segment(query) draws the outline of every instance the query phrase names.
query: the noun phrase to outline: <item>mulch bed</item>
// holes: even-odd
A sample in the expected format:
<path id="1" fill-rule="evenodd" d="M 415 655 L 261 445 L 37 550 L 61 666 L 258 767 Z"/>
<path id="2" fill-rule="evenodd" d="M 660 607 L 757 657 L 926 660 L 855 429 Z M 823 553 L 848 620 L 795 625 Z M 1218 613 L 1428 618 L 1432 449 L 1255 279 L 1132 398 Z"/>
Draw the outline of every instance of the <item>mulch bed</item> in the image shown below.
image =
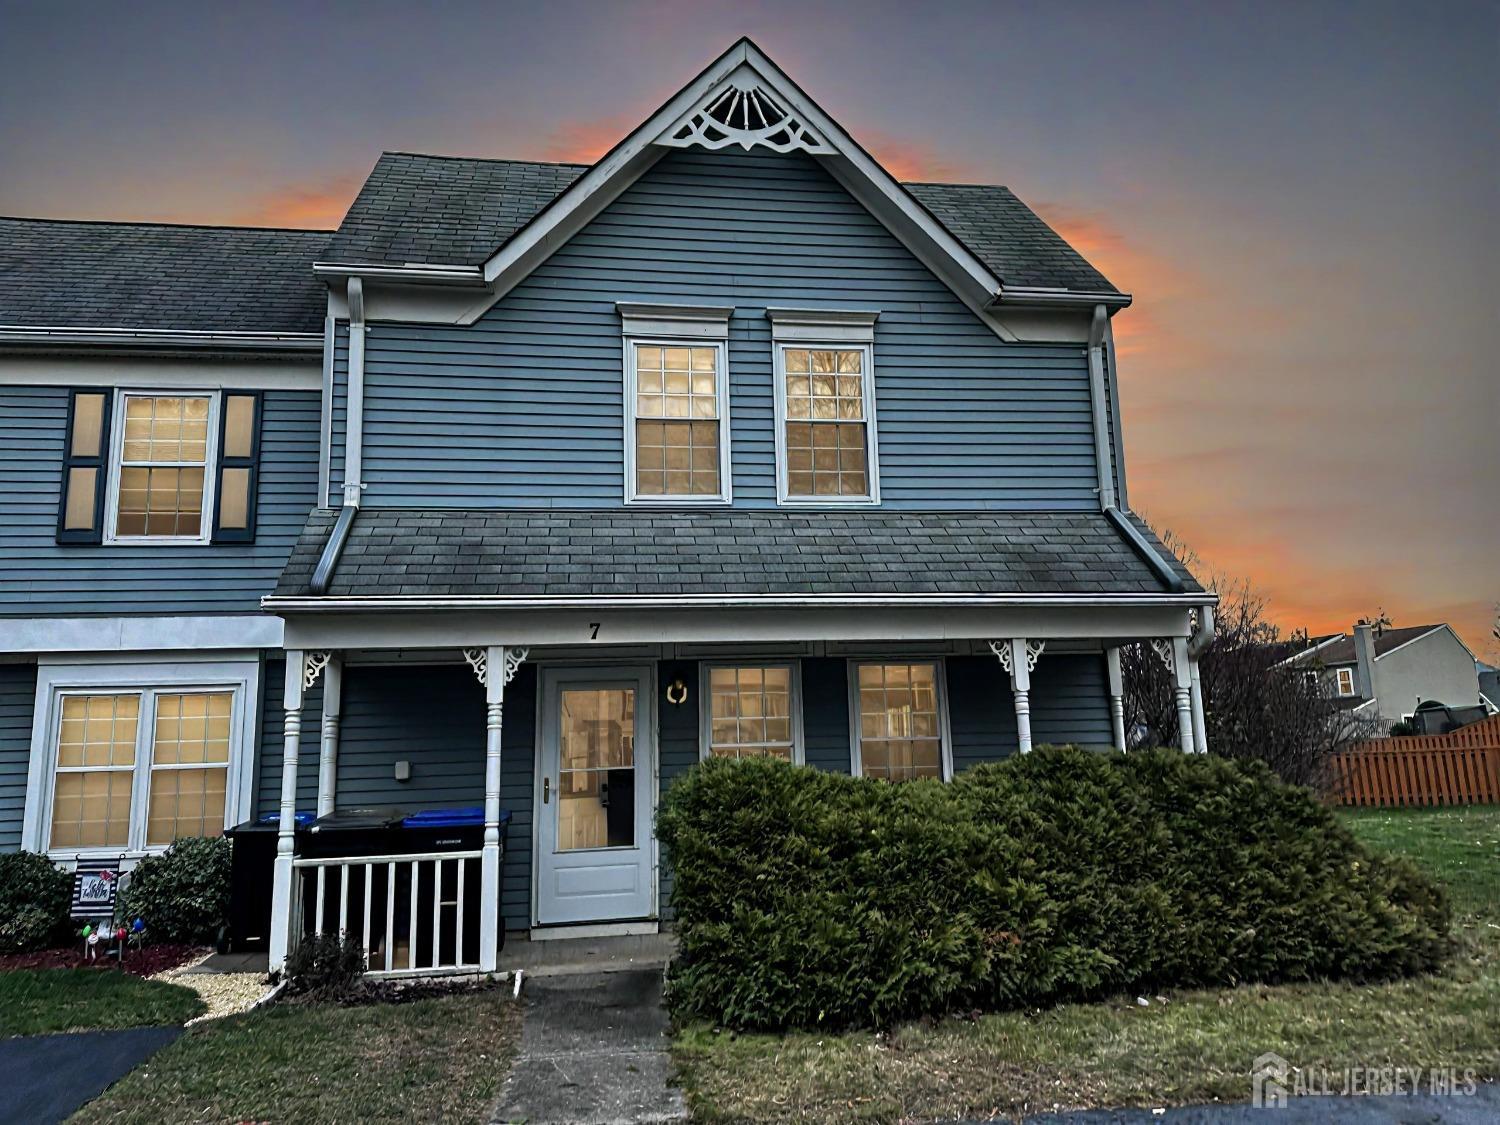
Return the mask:
<path id="1" fill-rule="evenodd" d="M 96 960 L 87 960 L 81 942 L 74 946 L 28 953 L 0 955 L 0 972 L 15 970 L 93 968 L 104 970 L 122 969 L 130 975 L 147 977 L 178 967 L 198 958 L 206 951 L 203 947 L 181 944 L 162 943 L 149 945 L 137 950 L 127 949 L 122 964 L 112 955 L 107 956 L 101 952 Z"/>

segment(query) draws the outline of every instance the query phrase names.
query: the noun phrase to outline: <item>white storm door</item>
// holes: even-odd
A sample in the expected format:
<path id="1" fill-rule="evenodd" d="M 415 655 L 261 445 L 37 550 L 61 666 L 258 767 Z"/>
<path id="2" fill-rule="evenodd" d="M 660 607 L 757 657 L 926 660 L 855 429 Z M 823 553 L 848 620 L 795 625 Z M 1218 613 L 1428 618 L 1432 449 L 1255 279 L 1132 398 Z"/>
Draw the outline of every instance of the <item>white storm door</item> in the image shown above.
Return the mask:
<path id="1" fill-rule="evenodd" d="M 652 832 L 654 761 L 650 672 L 645 668 L 543 668 L 542 732 L 537 793 L 536 903 L 538 924 L 591 923 L 644 919 L 655 914 L 655 871 Z"/>

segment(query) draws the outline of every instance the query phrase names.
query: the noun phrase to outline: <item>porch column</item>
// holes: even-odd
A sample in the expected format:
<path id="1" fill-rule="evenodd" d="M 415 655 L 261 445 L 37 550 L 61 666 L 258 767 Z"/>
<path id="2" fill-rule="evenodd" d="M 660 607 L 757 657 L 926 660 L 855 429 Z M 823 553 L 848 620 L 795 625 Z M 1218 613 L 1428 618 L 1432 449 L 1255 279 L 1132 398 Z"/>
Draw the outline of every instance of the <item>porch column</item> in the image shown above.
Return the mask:
<path id="1" fill-rule="evenodd" d="M 300 649 L 286 652 L 284 687 L 284 738 L 279 828 L 273 879 L 272 917 L 269 938 L 269 969 L 276 972 L 283 967 L 291 945 L 293 916 L 294 870 L 293 866 L 298 756 L 301 732 L 301 715 L 304 689 L 305 655 Z"/>
<path id="2" fill-rule="evenodd" d="M 1190 699 L 1195 751 L 1199 753 L 1207 753 L 1206 720 L 1199 662 L 1197 658 L 1189 656 L 1190 676 Z"/>
<path id="3" fill-rule="evenodd" d="M 329 660 L 324 675 L 317 815 L 321 817 L 332 813 L 335 807 L 337 763 L 339 744 L 341 713 L 342 658 L 335 654 Z"/>
<path id="4" fill-rule="evenodd" d="M 1127 749 L 1124 723 L 1123 696 L 1123 679 L 1119 647 L 1109 647 L 1105 651 L 1113 738 L 1113 742 L 1116 749 L 1123 751 Z"/>
<path id="5" fill-rule="evenodd" d="M 1172 679 L 1175 705 L 1178 718 L 1180 747 L 1186 753 L 1195 753 L 1194 726 L 1192 712 L 1192 676 L 1187 638 L 1183 637 L 1155 638 L 1150 641 L 1151 647 L 1166 666 Z"/>
<path id="6" fill-rule="evenodd" d="M 490 646 L 485 649 L 466 649 L 463 654 L 486 689 L 486 755 L 484 811 L 485 825 L 481 862 L 480 939 L 480 972 L 492 972 L 496 969 L 500 927 L 501 869 L 500 802 L 504 689 L 526 656 L 527 649 Z"/>
<path id="7" fill-rule="evenodd" d="M 1019 753 L 1029 753 L 1032 746 L 1029 701 L 1029 673 L 1033 669 L 1045 646 L 1045 641 L 1029 641 L 1024 637 L 990 642 L 990 647 L 1011 679 L 1017 728 Z"/>

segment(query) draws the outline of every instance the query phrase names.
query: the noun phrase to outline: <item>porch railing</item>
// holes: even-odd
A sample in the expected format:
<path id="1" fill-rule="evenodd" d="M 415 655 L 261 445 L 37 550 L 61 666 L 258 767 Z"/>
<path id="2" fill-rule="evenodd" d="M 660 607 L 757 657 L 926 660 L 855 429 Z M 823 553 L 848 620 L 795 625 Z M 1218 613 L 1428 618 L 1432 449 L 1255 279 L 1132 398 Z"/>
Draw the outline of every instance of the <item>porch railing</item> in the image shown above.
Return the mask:
<path id="1" fill-rule="evenodd" d="M 298 912 L 291 931 L 298 940 L 325 933 L 359 937 L 368 973 L 375 976 L 412 976 L 479 971 L 479 934 L 478 907 L 481 884 L 481 851 L 327 858 L 295 857 L 293 899 Z"/>

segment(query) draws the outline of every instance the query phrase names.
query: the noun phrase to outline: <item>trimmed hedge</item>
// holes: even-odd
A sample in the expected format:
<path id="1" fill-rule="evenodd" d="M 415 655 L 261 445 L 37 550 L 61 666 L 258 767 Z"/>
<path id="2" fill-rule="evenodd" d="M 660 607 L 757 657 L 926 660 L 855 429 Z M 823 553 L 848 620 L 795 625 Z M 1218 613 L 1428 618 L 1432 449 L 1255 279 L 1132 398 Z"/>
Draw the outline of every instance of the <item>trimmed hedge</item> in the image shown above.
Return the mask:
<path id="1" fill-rule="evenodd" d="M 0 954 L 32 952 L 65 943 L 69 938 L 72 876 L 41 853 L 24 852 L 0 853 Z"/>
<path id="2" fill-rule="evenodd" d="M 161 855 L 145 858 L 131 871 L 115 913 L 124 920 L 145 919 L 147 937 L 152 941 L 195 943 L 213 942 L 227 921 L 230 890 L 231 841 L 225 837 L 202 838 L 180 837 Z"/>
<path id="3" fill-rule="evenodd" d="M 1283 784 L 1262 764 L 1160 751 L 1104 754 L 1063 746 L 976 767 L 946 784 L 928 780 L 895 785 L 762 759 L 704 762 L 675 783 L 665 796 L 656 827 L 673 870 L 679 952 L 669 975 L 668 1002 L 674 1016 L 745 1029 L 882 1027 L 922 1016 L 1087 999 L 1123 991 L 1333 978 L 1371 981 L 1435 967 L 1449 951 L 1449 910 L 1444 893 L 1405 860 L 1367 852 L 1307 790 Z"/>

